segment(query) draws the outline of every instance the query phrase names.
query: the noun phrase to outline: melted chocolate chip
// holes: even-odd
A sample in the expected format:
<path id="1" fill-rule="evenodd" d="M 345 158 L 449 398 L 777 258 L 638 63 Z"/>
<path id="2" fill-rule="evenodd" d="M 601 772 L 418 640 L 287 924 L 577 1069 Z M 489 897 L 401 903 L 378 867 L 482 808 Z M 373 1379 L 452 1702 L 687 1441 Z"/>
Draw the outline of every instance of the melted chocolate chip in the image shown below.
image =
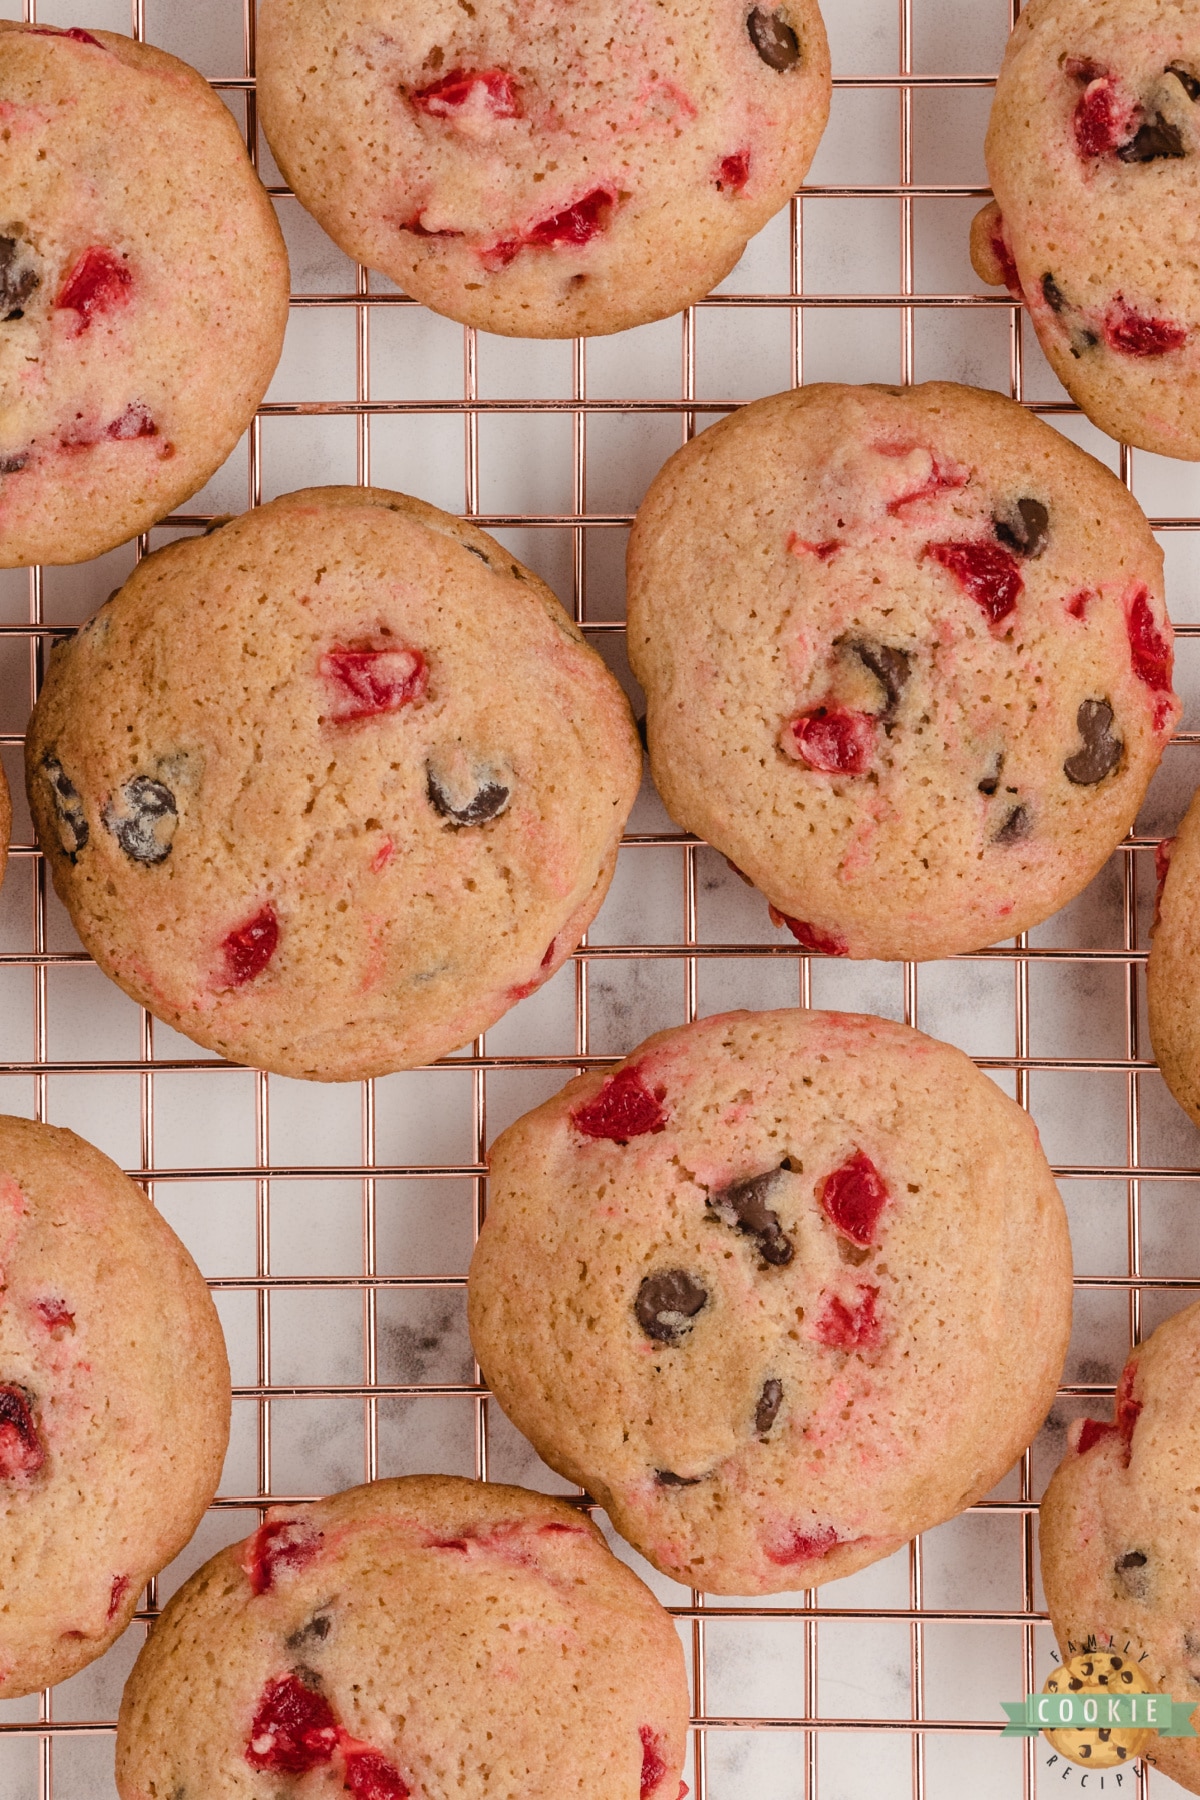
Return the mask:
<path id="1" fill-rule="evenodd" d="M 27 248 L 15 237 L 0 234 L 0 318 L 6 322 L 21 319 L 24 305 L 40 284 L 36 269 L 28 259 Z"/>
<path id="2" fill-rule="evenodd" d="M 764 1264 L 782 1267 L 791 1263 L 795 1247 L 783 1231 L 777 1213 L 767 1204 L 772 1192 L 776 1190 L 785 1171 L 776 1169 L 708 1195 L 707 1205 L 723 1223 L 757 1239 L 757 1247 Z"/>
<path id="3" fill-rule="evenodd" d="M 1070 348 L 1072 356 L 1079 360 L 1087 351 L 1095 348 L 1099 342 L 1097 334 L 1089 330 L 1081 329 L 1072 330 L 1070 338 Z"/>
<path id="4" fill-rule="evenodd" d="M 761 1438 L 766 1437 L 770 1432 L 780 1410 L 783 1395 L 782 1384 L 778 1379 L 771 1378 L 764 1383 L 755 1411 L 755 1432 Z"/>
<path id="5" fill-rule="evenodd" d="M 684 1488 L 699 1485 L 706 1477 L 685 1478 L 669 1470 L 655 1469 L 655 1482 L 661 1486 L 676 1488 Z"/>
<path id="6" fill-rule="evenodd" d="M 978 792 L 990 797 L 997 793 L 1004 764 L 1004 757 L 1002 753 L 998 753 L 995 758 L 992 770 L 981 779 L 978 784 Z"/>
<path id="7" fill-rule="evenodd" d="M 285 1639 L 285 1645 L 289 1650 L 297 1651 L 327 1639 L 332 1629 L 332 1620 L 328 1613 L 318 1612 Z"/>
<path id="8" fill-rule="evenodd" d="M 757 54 L 768 67 L 777 72 L 786 72 L 801 60 L 798 36 L 779 11 L 771 12 L 757 7 L 748 14 L 746 27 Z"/>
<path id="9" fill-rule="evenodd" d="M 1195 101 L 1200 98 L 1200 80 L 1189 71 L 1178 65 L 1170 65 L 1164 72 L 1169 75 L 1174 76 L 1184 88 L 1190 100 Z"/>
<path id="10" fill-rule="evenodd" d="M 1032 819 L 1029 809 L 1023 805 L 1013 807 L 994 836 L 993 842 L 999 845 L 1011 845 L 1028 837 L 1032 830 Z"/>
<path id="11" fill-rule="evenodd" d="M 680 1343 L 690 1330 L 692 1321 L 708 1302 L 708 1291 L 683 1269 L 669 1269 L 643 1278 L 634 1302 L 635 1313 L 642 1330 L 653 1340 L 673 1345 Z"/>
<path id="12" fill-rule="evenodd" d="M 173 835 L 178 817 L 174 795 L 166 785 L 147 776 L 137 776 L 120 789 L 120 809 L 110 801 L 104 806 L 102 817 L 105 827 L 114 836 L 125 855 L 142 866 L 153 866 L 165 861 L 171 852 Z"/>
<path id="13" fill-rule="evenodd" d="M 1042 288 L 1043 296 L 1047 305 L 1056 313 L 1060 313 L 1065 309 L 1066 303 L 1065 297 L 1051 273 L 1047 272 L 1043 277 Z"/>
<path id="14" fill-rule="evenodd" d="M 1096 785 L 1118 768 L 1123 752 L 1123 740 L 1111 732 L 1114 716 L 1111 704 L 1106 700 L 1089 699 L 1082 702 L 1077 713 L 1077 728 L 1083 740 L 1083 747 L 1063 762 L 1064 772 L 1071 783 L 1078 785 Z"/>
<path id="15" fill-rule="evenodd" d="M 1145 1553 L 1135 1550 L 1126 1553 L 1117 1559 L 1114 1565 L 1114 1571 L 1123 1590 L 1135 1601 L 1143 1602 L 1148 1598 L 1150 1583 L 1147 1567 L 1148 1560 Z"/>
<path id="16" fill-rule="evenodd" d="M 1160 159 L 1183 157 L 1186 153 L 1181 130 L 1159 113 L 1154 118 L 1143 123 L 1131 141 L 1120 146 L 1117 151 L 1118 158 L 1127 163 L 1146 163 Z"/>
<path id="17" fill-rule="evenodd" d="M 43 758 L 42 770 L 51 789 L 61 847 L 73 864 L 89 840 L 89 829 L 80 795 L 66 774 L 60 761 L 50 753 Z"/>
<path id="18" fill-rule="evenodd" d="M 906 686 L 911 677 L 911 659 L 908 653 L 893 647 L 861 640 L 849 640 L 846 646 L 864 665 L 879 682 L 885 695 L 885 708 L 879 716 L 886 722 L 894 717 Z"/>
<path id="19" fill-rule="evenodd" d="M 25 467 L 29 459 L 27 452 L 9 456 L 0 456 L 0 475 L 12 474 L 18 472 Z"/>
<path id="20" fill-rule="evenodd" d="M 1017 501 L 1015 509 L 1005 517 L 997 516 L 993 522 L 996 537 L 1010 549 L 1031 560 L 1040 556 L 1046 548 L 1049 528 L 1049 511 L 1043 503 L 1031 497 L 1022 497 Z"/>
<path id="21" fill-rule="evenodd" d="M 427 795 L 435 810 L 447 820 L 451 827 L 458 828 L 482 825 L 500 816 L 508 807 L 512 790 L 506 785 L 484 775 L 474 793 L 462 805 L 456 806 L 453 797 L 435 773 L 431 765 L 426 764 Z"/>

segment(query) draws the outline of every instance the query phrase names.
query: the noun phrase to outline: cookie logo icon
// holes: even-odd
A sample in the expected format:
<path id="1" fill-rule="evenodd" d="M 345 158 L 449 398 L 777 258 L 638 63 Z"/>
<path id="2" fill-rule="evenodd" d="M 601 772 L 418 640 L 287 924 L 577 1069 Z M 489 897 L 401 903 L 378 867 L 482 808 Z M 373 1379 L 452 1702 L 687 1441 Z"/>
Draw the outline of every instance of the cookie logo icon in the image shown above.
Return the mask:
<path id="1" fill-rule="evenodd" d="M 1051 1672 L 1044 1685 L 1043 1694 L 1075 1696 L 1074 1712 L 1084 1721 L 1083 1726 L 1046 1730 L 1045 1735 L 1051 1746 L 1069 1760 L 1088 1767 L 1111 1769 L 1131 1762 L 1143 1752 L 1155 1734 L 1154 1727 L 1111 1722 L 1110 1714 L 1118 1719 L 1134 1718 L 1134 1707 L 1119 1704 L 1122 1697 L 1155 1692 L 1138 1665 L 1128 1657 L 1108 1650 L 1075 1654 L 1067 1663 Z"/>

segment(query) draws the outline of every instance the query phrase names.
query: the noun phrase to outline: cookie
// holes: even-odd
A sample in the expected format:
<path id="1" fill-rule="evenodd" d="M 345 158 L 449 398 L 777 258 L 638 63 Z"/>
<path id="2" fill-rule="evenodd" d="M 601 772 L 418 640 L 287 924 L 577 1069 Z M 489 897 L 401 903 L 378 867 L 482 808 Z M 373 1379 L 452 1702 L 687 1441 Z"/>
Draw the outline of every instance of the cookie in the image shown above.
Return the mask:
<path id="1" fill-rule="evenodd" d="M 1034 0 L 1022 11 L 1007 48 L 994 99 L 984 154 L 995 199 L 975 219 L 971 235 L 971 261 L 983 281 L 1006 286 L 1027 309 L 1046 357 L 1071 396 L 1095 424 L 1116 438 L 1168 456 L 1200 460 L 1200 270 L 1194 250 L 1194 217 L 1200 201 L 1200 3 L 1190 0 Z"/>
<path id="2" fill-rule="evenodd" d="M 255 1535 L 210 1559 L 174 1596 L 144 1647 L 125 1691 L 118 1730 L 116 1778 L 121 1800 L 185 1794 L 218 1800 L 268 1800 L 311 1772 L 313 1793 L 349 1793 L 357 1800 L 550 1800 L 677 1800 L 688 1718 L 688 1692 L 681 1646 L 671 1619 L 640 1580 L 609 1552 L 596 1526 L 566 1503 L 517 1488 L 448 1477 L 421 1476 L 379 1481 L 304 1507 L 275 1507 Z"/>
<path id="3" fill-rule="evenodd" d="M 724 854 L 763 892 L 806 949 L 853 957 L 930 959 L 977 949 L 1037 924 L 1085 887 L 1129 829 L 1180 710 L 1172 689 L 1172 632 L 1163 604 L 1162 555 L 1136 502 L 1109 471 L 1021 407 L 994 393 L 936 382 L 912 389 L 819 385 L 753 403 L 706 431 L 666 462 L 637 515 L 629 546 L 629 659 L 646 692 L 652 774 L 671 816 Z"/>
<path id="4" fill-rule="evenodd" d="M 1096 1726 L 1046 1730 L 1043 1734 L 1052 1748 L 1082 1766 L 1101 1769 L 1116 1768 L 1132 1763 L 1154 1738 L 1152 1730 L 1125 1725 L 1103 1725 L 1098 1721 L 1107 1715 L 1106 1699 L 1154 1692 L 1137 1662 L 1130 1656 L 1107 1648 L 1076 1653 L 1048 1675 L 1043 1687 L 1043 1693 L 1095 1695 L 1098 1701 Z M 1122 1717 L 1119 1704 L 1116 1716 Z"/>
<path id="5" fill-rule="evenodd" d="M 1039 1530 L 1043 1584 L 1056 1638 L 1064 1656 L 1084 1646 L 1110 1645 L 1136 1662 L 1154 1689 L 1200 1705 L 1200 1630 L 1196 1610 L 1200 1549 L 1196 1531 L 1196 1494 L 1200 1481 L 1200 1304 L 1172 1316 L 1131 1353 L 1117 1388 L 1114 1423 L 1080 1418 L 1070 1428 L 1068 1449 L 1041 1502 Z M 1154 1736 L 1142 1754 L 1166 1775 L 1192 1792 L 1200 1792 L 1200 1740 Z"/>
<path id="6" fill-rule="evenodd" d="M 275 156 L 299 199 L 347 254 L 394 279 L 409 295 L 453 319 L 497 333 L 534 338 L 610 333 L 666 316 L 701 298 L 734 267 L 749 240 L 789 199 L 806 174 L 829 114 L 830 56 L 816 0 L 675 0 L 644 5 L 635 0 L 527 0 L 519 9 L 499 0 L 264 0 L 259 13 L 257 58 L 260 119 Z"/>
<path id="7" fill-rule="evenodd" d="M 1161 1073 L 1175 1098 L 1196 1123 L 1200 1123 L 1200 1025 L 1196 1022 L 1200 1001 L 1200 926 L 1197 921 L 1197 896 L 1200 891 L 1200 791 L 1193 798 L 1176 837 L 1162 841 L 1155 853 L 1160 885 L 1147 969 L 1147 999 L 1151 1042 Z"/>
<path id="8" fill-rule="evenodd" d="M 0 1522 L 0 1699 L 11 1699 L 64 1680 L 103 1654 L 129 1624 L 145 1584 L 185 1546 L 217 1488 L 230 1428 L 230 1380 L 222 1330 L 206 1286 L 190 1256 L 142 1191 L 105 1156 L 71 1132 L 13 1117 L 0 1117 Z"/>
<path id="9" fill-rule="evenodd" d="M 0 193 L 0 566 L 75 562 L 96 556 L 151 526 L 203 485 L 234 448 L 253 416 L 278 361 L 287 317 L 289 267 L 279 225 L 228 109 L 195 70 L 160 50 L 113 33 L 0 22 Z"/>
<path id="10" fill-rule="evenodd" d="M 57 890 L 90 954 L 128 994 L 201 1045 L 279 1073 L 325 1080 L 357 1079 L 423 1063 L 468 1042 L 554 973 L 576 948 L 609 886 L 623 825 L 639 786 L 642 751 L 620 686 L 544 586 L 492 538 L 429 505 L 380 490 L 330 488 L 301 491 L 149 557 L 74 641 L 56 651 L 27 736 L 27 776 L 36 825 Z"/>
<path id="11" fill-rule="evenodd" d="M 12 826 L 12 812 L 10 794 L 3 765 L 0 763 L 0 883 L 2 885 L 5 873 Z"/>
<path id="12" fill-rule="evenodd" d="M 1039 1428 L 1055 1394 L 1071 1321 L 1071 1264 L 1065 1214 L 1031 1120 L 960 1052 L 879 1017 L 782 1010 L 731 1014 L 653 1036 L 614 1071 L 592 1070 L 505 1131 L 491 1149 L 488 1213 L 469 1272 L 469 1321 L 475 1353 L 500 1406 L 551 1466 L 592 1493 L 627 1539 L 663 1573 L 712 1593 L 747 1595 L 804 1588 L 854 1572 L 980 1499 L 1008 1469 Z"/>

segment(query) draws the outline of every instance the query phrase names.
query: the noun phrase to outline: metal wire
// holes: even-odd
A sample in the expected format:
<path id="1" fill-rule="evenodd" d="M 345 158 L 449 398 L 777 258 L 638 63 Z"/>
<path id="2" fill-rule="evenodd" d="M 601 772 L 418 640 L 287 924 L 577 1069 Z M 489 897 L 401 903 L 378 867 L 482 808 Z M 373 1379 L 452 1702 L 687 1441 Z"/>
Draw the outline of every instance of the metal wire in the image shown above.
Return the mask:
<path id="1" fill-rule="evenodd" d="M 271 1129 L 272 1079 L 259 1071 L 230 1077 L 228 1064 L 156 1052 L 154 1019 L 142 1012 L 137 1055 L 100 1058 L 50 1056 L 48 984 L 51 970 L 89 963 L 83 952 L 53 948 L 45 864 L 30 842 L 13 846 L 13 869 L 32 865 L 28 940 L 0 951 L 0 969 L 29 971 L 31 1055 L 0 1063 L 0 1075 L 30 1079 L 35 1116 L 48 1118 L 50 1081 L 59 1077 L 137 1077 L 140 1107 L 139 1166 L 128 1171 L 157 1199 L 188 1182 L 251 1184 L 253 1193 L 253 1268 L 210 1281 L 218 1298 L 242 1295 L 254 1311 L 253 1370 L 238 1373 L 235 1405 L 254 1414 L 254 1487 L 220 1494 L 212 1518 L 316 1496 L 281 1492 L 273 1477 L 273 1429 L 280 1404 L 354 1401 L 363 1409 L 363 1479 L 390 1472 L 380 1437 L 381 1405 L 394 1400 L 459 1400 L 472 1409 L 473 1471 L 484 1478 L 494 1466 L 492 1407 L 476 1366 L 467 1380 L 389 1381 L 381 1378 L 379 1302 L 392 1292 L 463 1295 L 464 1269 L 421 1275 L 382 1274 L 379 1244 L 380 1183 L 439 1180 L 470 1184 L 473 1236 L 485 1211 L 489 1084 L 508 1071 L 570 1072 L 616 1060 L 591 1048 L 596 980 L 607 967 L 671 964 L 680 970 L 685 1020 L 699 1016 L 704 964 L 794 964 L 796 1002 L 812 1003 L 814 962 L 794 944 L 705 942 L 701 935 L 701 844 L 685 833 L 666 829 L 629 833 L 621 851 L 626 859 L 672 850 L 680 861 L 680 941 L 583 945 L 574 958 L 574 1041 L 569 1052 L 498 1055 L 483 1037 L 451 1065 L 469 1084 L 469 1153 L 455 1160 L 388 1160 L 380 1154 L 379 1084 L 362 1083 L 360 1159 L 327 1164 L 279 1153 Z M 898 114 L 895 182 L 808 186 L 789 207 L 789 281 L 782 291 L 716 293 L 680 315 L 680 394 L 656 399 L 589 396 L 587 342 L 572 345 L 570 398 L 486 398 L 480 393 L 480 346 L 475 331 L 464 329 L 461 397 L 403 401 L 385 396 L 372 372 L 372 326 L 386 311 L 415 305 L 358 267 L 350 292 L 293 294 L 292 309 L 353 309 L 355 399 L 264 403 L 249 435 L 246 504 L 258 504 L 264 492 L 263 420 L 304 416 L 353 419 L 357 480 L 371 481 L 373 424 L 382 418 L 433 415 L 462 420 L 466 512 L 487 527 L 569 532 L 571 592 L 562 596 L 590 636 L 602 644 L 623 630 L 622 621 L 588 616 L 588 549 L 595 535 L 628 527 L 628 512 L 588 508 L 588 426 L 604 416 L 677 418 L 681 441 L 738 402 L 706 398 L 698 384 L 698 325 L 705 312 L 787 309 L 792 380 L 805 379 L 806 324 L 816 310 L 890 309 L 898 322 L 900 379 L 917 376 L 917 316 L 967 311 L 1008 316 L 1010 394 L 1047 416 L 1075 413 L 1066 399 L 1025 401 L 1022 317 L 1009 299 L 979 292 L 923 292 L 918 281 L 916 218 L 919 201 L 986 197 L 983 186 L 916 180 L 915 100 L 919 94 L 987 90 L 995 73 L 926 74 L 913 67 L 917 9 L 932 0 L 898 0 L 896 73 L 840 77 L 836 88 L 894 92 Z M 1001 1715 L 968 1719 L 929 1717 L 927 1702 L 928 1631 L 943 1625 L 1019 1635 L 1018 1681 L 1035 1682 L 1035 1632 L 1046 1621 L 1035 1592 L 1035 1455 L 1025 1453 L 1012 1498 L 986 1500 L 972 1511 L 1014 1521 L 1018 1602 L 1010 1607 L 930 1604 L 925 1544 L 911 1546 L 903 1605 L 846 1604 L 844 1594 L 811 1590 L 781 1605 L 717 1603 L 695 1592 L 673 1607 L 690 1653 L 694 1729 L 688 1779 L 696 1800 L 745 1800 L 763 1790 L 714 1764 L 713 1745 L 730 1733 L 784 1734 L 789 1744 L 786 1793 L 821 1800 L 823 1749 L 845 1733 L 876 1741 L 908 1736 L 911 1760 L 903 1777 L 864 1773 L 856 1787 L 839 1775 L 837 1794 L 960 1794 L 968 1789 L 954 1761 L 934 1779 L 929 1762 L 931 1740 L 988 1740 L 1002 1729 Z M 1123 1273 L 1079 1277 L 1077 1293 L 1126 1298 L 1129 1344 L 1140 1341 L 1144 1295 L 1162 1290 L 1186 1301 L 1200 1277 L 1143 1272 L 1144 1184 L 1195 1181 L 1194 1165 L 1142 1163 L 1143 1083 L 1155 1067 L 1139 1020 L 1146 943 L 1139 922 L 1139 896 L 1150 890 L 1150 836 L 1130 836 L 1119 854 L 1122 932 L 1120 944 L 1032 945 L 1025 939 L 960 960 L 966 965 L 1006 964 L 1013 980 L 1013 1053 L 976 1058 L 980 1066 L 1009 1077 L 1017 1100 L 1028 1108 L 1035 1075 L 1120 1080 L 1124 1089 L 1124 1160 L 1057 1165 L 1065 1185 L 1105 1180 L 1125 1186 L 1127 1265 Z M 804 207 L 810 199 L 895 201 L 899 227 L 899 278 L 895 292 L 813 293 L 805 285 Z M 571 418 L 570 511 L 532 514 L 483 509 L 481 420 L 557 414 Z M 250 1081 L 253 1088 L 253 1159 L 193 1168 L 156 1156 L 156 1083 L 182 1072 L 195 1079 Z M 713 1631 L 732 1621 L 774 1633 L 799 1624 L 803 1648 L 796 1713 L 753 1715 L 710 1709 Z M 839 1716 L 822 1705 L 823 1629 L 838 1624 L 893 1625 L 906 1630 L 908 1707 L 902 1716 Z M 271 1305 L 297 1293 L 359 1295 L 362 1337 L 361 1378 L 304 1383 L 275 1377 Z M 1112 973 L 1121 985 L 1122 1055 L 1035 1055 L 1033 972 L 1055 968 Z M 361 1193 L 361 1269 L 354 1274 L 281 1275 L 275 1248 L 287 1239 L 289 1182 L 357 1183 Z M 0 1708 L 0 1756 L 11 1737 L 36 1745 L 36 1770 L 13 1800 L 55 1800 L 55 1745 L 114 1732 L 113 1718 L 77 1716 L 71 1702 L 49 1689 L 38 1697 L 35 1718 Z M 28 572 L 28 621 L 0 626 L 0 641 L 26 641 L 30 700 L 36 696 L 48 640 L 63 628 L 46 619 L 42 570 Z M 243 74 L 213 81 L 244 112 L 248 146 L 257 164 L 254 0 L 243 0 Z M 1039 1744 L 1028 1742 L 1012 1785 L 989 1781 L 989 1795 L 1037 1793 Z M 921 982 L 916 964 L 903 965 L 903 1018 L 921 1024 Z M 1062 1385 L 1066 1402 L 1112 1396 L 1112 1380 L 1077 1380 Z M 1153 520 L 1164 534 L 1200 531 L 1200 517 L 1174 514 Z M 976 8 L 1015 23 L 1021 0 L 970 0 Z M 158 1610 L 152 1583 L 130 1632 L 141 1633 Z M 183 510 L 166 523 L 185 530 L 209 524 L 209 513 Z M 146 37 L 145 0 L 130 0 L 130 31 Z M 1136 1793 L 1164 1792 L 1163 1783 L 1139 1769 Z M 1180 732 L 1167 756 L 1200 742 L 1200 732 Z M 1119 472 L 1132 485 L 1135 454 L 1122 448 Z M 22 0 L 25 19 L 35 20 L 37 0 Z M 1179 628 L 1182 640 L 1200 636 L 1199 625 Z"/>

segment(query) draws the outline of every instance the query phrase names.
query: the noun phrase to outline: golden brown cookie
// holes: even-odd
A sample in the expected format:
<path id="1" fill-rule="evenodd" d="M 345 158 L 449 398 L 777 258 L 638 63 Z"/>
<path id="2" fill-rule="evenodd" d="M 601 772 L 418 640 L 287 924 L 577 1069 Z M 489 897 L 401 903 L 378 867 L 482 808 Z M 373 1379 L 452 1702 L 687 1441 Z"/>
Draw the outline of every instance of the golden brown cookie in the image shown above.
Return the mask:
<path id="1" fill-rule="evenodd" d="M 1164 1079 L 1179 1104 L 1200 1124 L 1200 907 L 1200 792 L 1194 796 L 1176 837 L 1162 841 L 1156 853 L 1160 886 L 1147 969 L 1147 1001 L 1152 1047 Z"/>

